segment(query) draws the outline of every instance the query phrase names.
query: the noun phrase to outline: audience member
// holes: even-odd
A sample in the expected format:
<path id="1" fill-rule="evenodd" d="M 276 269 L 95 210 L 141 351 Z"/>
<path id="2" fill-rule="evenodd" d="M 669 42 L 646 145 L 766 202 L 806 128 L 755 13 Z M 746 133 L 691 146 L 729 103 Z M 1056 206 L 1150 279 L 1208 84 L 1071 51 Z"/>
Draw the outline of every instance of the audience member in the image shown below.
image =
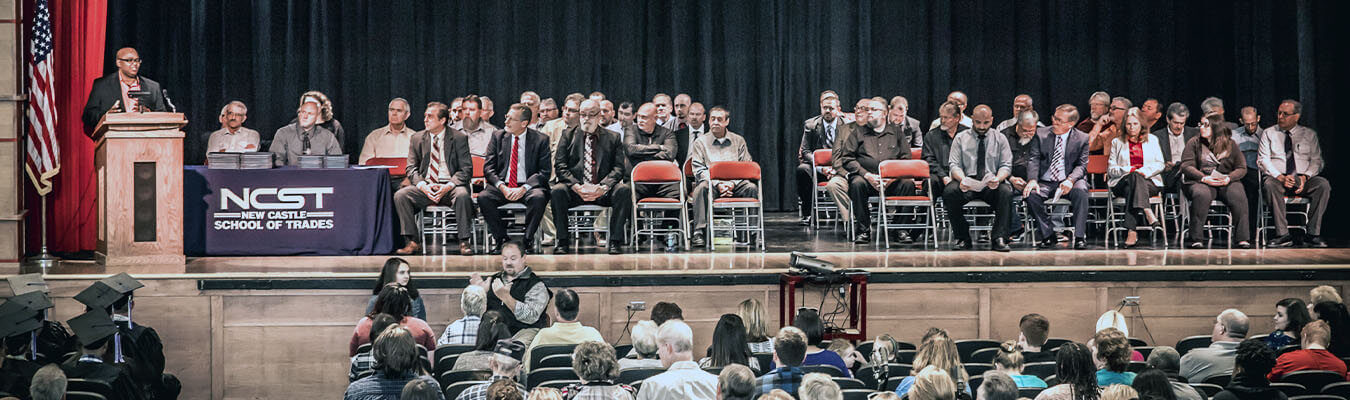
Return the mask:
<path id="1" fill-rule="evenodd" d="M 803 372 L 800 367 L 806 356 L 808 339 L 806 334 L 796 327 L 788 326 L 780 329 L 775 337 L 773 364 L 778 367 L 759 377 L 757 391 L 762 394 L 781 390 L 790 395 L 796 395 L 802 380 Z"/>
<path id="2" fill-rule="evenodd" d="M 464 317 L 451 322 L 437 341 L 438 346 L 457 344 L 476 344 L 476 334 L 483 315 L 486 310 L 486 292 L 481 286 L 473 285 L 467 285 L 461 293 L 460 307 Z"/>
<path id="3" fill-rule="evenodd" d="M 1112 384 L 1103 390 L 1101 397 L 1102 400 L 1139 400 L 1138 393 L 1130 386 L 1122 384 Z"/>
<path id="4" fill-rule="evenodd" d="M 796 400 L 793 396 L 789 394 L 785 391 L 780 389 L 776 389 L 768 393 L 762 394 L 757 400 Z"/>
<path id="5" fill-rule="evenodd" d="M 522 391 L 516 383 L 503 380 L 499 380 L 487 385 L 485 400 L 524 400 L 525 392 Z"/>
<path id="6" fill-rule="evenodd" d="M 1315 304 L 1310 314 L 1313 318 L 1326 322 L 1330 328 L 1331 338 L 1328 350 L 1340 358 L 1350 357 L 1350 331 L 1350 316 L 1345 305 L 1341 303 L 1325 302 Z"/>
<path id="7" fill-rule="evenodd" d="M 412 311 L 412 303 L 408 288 L 392 283 L 386 285 L 378 296 L 372 311 L 362 318 L 358 323 L 349 342 L 349 356 L 356 356 L 359 346 L 371 342 L 369 333 L 372 326 L 374 315 L 381 313 L 388 314 L 399 320 L 399 324 L 411 333 L 415 339 L 416 344 L 422 346 L 428 351 L 434 351 L 436 336 L 427 323 L 423 320 L 410 315 Z"/>
<path id="8" fill-rule="evenodd" d="M 1198 217 L 1207 215 L 1213 200 L 1219 200 L 1229 208 L 1232 219 L 1234 247 L 1242 249 L 1251 248 L 1249 223 L 1247 210 L 1248 202 L 1240 179 L 1248 173 L 1243 156 L 1231 138 L 1231 132 L 1218 115 L 1209 115 L 1199 122 L 1200 135 L 1188 141 L 1182 159 L 1181 171 L 1187 181 L 1184 192 L 1191 203 L 1190 214 L 1197 217 L 1190 219 L 1189 235 L 1190 249 L 1204 248 L 1203 236 L 1207 218 Z"/>
<path id="9" fill-rule="evenodd" d="M 1341 375 L 1346 375 L 1347 369 L 1345 362 L 1326 349 L 1330 342 L 1331 330 L 1325 321 L 1320 320 L 1309 323 L 1303 327 L 1303 332 L 1300 349 L 1291 351 L 1279 356 L 1273 369 L 1268 373 L 1267 378 L 1272 381 L 1278 381 L 1286 374 L 1293 372 L 1305 370 L 1320 370 L 1336 372 Z"/>
<path id="10" fill-rule="evenodd" d="M 724 367 L 718 377 L 718 400 L 750 400 L 754 399 L 756 392 L 756 379 L 754 374 L 747 366 L 736 364 Z"/>
<path id="11" fill-rule="evenodd" d="M 1276 354 L 1259 339 L 1254 338 L 1243 341 L 1237 346 L 1234 352 L 1232 379 L 1226 389 L 1213 396 L 1210 400 L 1283 400 L 1288 398 L 1280 389 L 1271 387 L 1267 376 L 1276 364 Z"/>
<path id="12" fill-rule="evenodd" d="M 1107 310 L 1098 319 L 1094 333 L 1099 332 L 1108 328 L 1113 328 L 1117 330 L 1124 336 L 1128 338 L 1130 334 L 1126 318 L 1123 314 L 1116 310 Z M 1131 350 L 1129 361 L 1137 361 L 1142 362 L 1146 360 L 1140 352 Z M 1091 338 L 1088 343 L 1089 347 L 1095 349 Z"/>
<path id="13" fill-rule="evenodd" d="M 434 380 L 424 379 L 414 379 L 404 385 L 398 399 L 401 400 L 445 400 L 444 395 Z"/>
<path id="14" fill-rule="evenodd" d="M 952 340 L 945 330 L 938 329 L 935 333 L 931 330 L 925 341 L 920 344 L 916 352 L 913 364 L 912 375 L 904 378 L 897 386 L 896 393 L 904 397 L 916 383 L 917 375 L 927 367 L 932 366 L 940 371 L 953 382 L 957 391 L 962 392 L 967 396 L 973 395 L 968 385 L 969 379 L 960 360 L 957 348 Z"/>
<path id="15" fill-rule="evenodd" d="M 798 312 L 792 325 L 801 330 L 805 335 L 807 346 L 807 350 L 802 366 L 819 365 L 826 365 L 834 367 L 842 372 L 844 377 L 852 377 L 851 373 L 841 357 L 837 354 L 820 347 L 823 341 L 825 329 L 817 311 L 806 309 Z"/>
<path id="16" fill-rule="evenodd" d="M 713 333 L 712 345 L 707 356 L 699 361 L 699 367 L 704 368 L 711 368 L 724 367 L 734 364 L 745 365 L 755 371 L 763 371 L 757 360 L 752 354 L 745 334 L 745 328 L 740 317 L 735 314 L 723 314 L 715 326 Z"/>
<path id="17" fill-rule="evenodd" d="M 901 395 L 911 400 L 954 400 L 958 398 L 957 386 L 947 371 L 933 366 L 925 366 L 917 373 L 913 383 L 907 395 Z"/>
<path id="18" fill-rule="evenodd" d="M 57 364 L 49 364 L 40 368 L 33 376 L 29 387 L 28 392 L 32 400 L 61 400 L 65 398 L 67 390 L 68 381 L 66 376 Z"/>
<path id="19" fill-rule="evenodd" d="M 60 367 L 67 378 L 99 381 L 107 384 L 112 388 L 112 396 L 124 400 L 141 400 L 144 396 L 144 392 L 134 381 L 128 364 L 116 364 L 112 353 L 113 345 L 118 329 L 109 314 L 100 309 L 92 309 L 66 322 L 76 335 L 80 345 L 78 355 L 68 359 Z"/>
<path id="20" fill-rule="evenodd" d="M 1016 379 L 1001 370 L 995 370 L 993 371 L 986 371 L 983 375 L 983 382 L 978 388 L 976 398 L 984 400 L 1015 400 L 1018 398 L 1020 385 L 1016 383 Z M 1044 388 L 1044 382 L 1042 382 L 1040 387 Z"/>
<path id="21" fill-rule="evenodd" d="M 1101 388 L 1097 385 L 1096 369 L 1091 350 L 1085 344 L 1071 342 L 1058 347 L 1057 355 L 1056 377 L 1060 383 L 1043 391 L 1037 396 L 1035 400 L 1096 400 L 1100 398 Z"/>
<path id="22" fill-rule="evenodd" d="M 33 347 L 33 332 L 42 330 L 43 323 L 40 321 L 43 311 L 21 306 L 22 301 L 12 297 L 0 306 L 0 345 L 0 392 L 23 398 L 29 397 L 29 382 L 33 380 L 34 376 L 42 367 L 41 363 L 30 359 L 30 354 L 37 351 Z M 44 293 L 38 292 L 35 296 L 42 297 Z"/>
<path id="23" fill-rule="evenodd" d="M 1124 333 L 1114 328 L 1106 328 L 1095 333 L 1093 340 L 1095 344 L 1094 349 L 1094 361 L 1098 368 L 1096 374 L 1099 386 L 1107 386 L 1115 384 L 1130 385 L 1137 374 L 1128 371 L 1132 349 Z"/>
<path id="24" fill-rule="evenodd" d="M 616 384 L 619 374 L 619 369 L 613 347 L 601 341 L 586 341 L 577 346 L 572 355 L 572 367 L 582 383 L 568 386 L 562 390 L 563 396 L 568 399 L 603 399 L 630 400 L 634 399 L 635 388 L 624 384 Z"/>
<path id="25" fill-rule="evenodd" d="M 526 400 L 565 400 L 560 389 L 542 386 L 538 386 L 530 391 Z"/>
<path id="26" fill-rule="evenodd" d="M 1184 355 L 1180 361 L 1180 374 L 1186 378 L 1188 382 L 1199 383 L 1212 376 L 1219 375 L 1228 375 L 1232 373 L 1234 364 L 1234 356 L 1239 343 L 1248 334 L 1249 322 L 1247 316 L 1239 310 L 1233 309 L 1227 309 L 1219 314 L 1213 327 L 1210 346 L 1206 348 L 1193 349 Z"/>
<path id="27" fill-rule="evenodd" d="M 599 331 L 592 327 L 583 326 L 578 320 L 580 304 L 578 294 L 571 289 L 560 289 L 554 298 L 554 309 L 556 313 L 556 318 L 551 326 L 540 330 L 529 345 L 524 362 L 528 369 L 531 361 L 529 353 L 538 346 L 551 345 L 563 345 L 578 344 L 592 341 L 604 343 L 604 340 Z"/>
<path id="28" fill-rule="evenodd" d="M 847 371 L 853 371 L 860 360 L 865 362 L 866 358 L 859 353 L 854 345 L 850 341 L 842 339 L 836 339 L 831 341 L 826 349 L 839 355 L 843 361 Z"/>
<path id="29" fill-rule="evenodd" d="M 469 387 L 459 394 L 455 400 L 483 400 L 513 396 L 517 399 L 523 399 L 526 394 L 525 388 L 515 381 L 516 377 L 520 374 L 522 365 L 521 361 L 525 351 L 525 345 L 515 340 L 508 339 L 497 341 L 493 349 L 490 364 L 492 375 L 487 382 Z"/>
<path id="30" fill-rule="evenodd" d="M 996 371 L 1009 378 L 1016 383 L 1015 388 L 1044 388 L 1048 385 L 1040 378 L 1033 375 L 1023 375 L 1022 371 L 1025 364 L 1023 354 L 1019 345 L 1013 341 L 1007 341 L 1001 344 L 997 353 L 992 361 Z M 985 384 L 989 383 L 987 378 Z"/>
<path id="31" fill-rule="evenodd" d="M 632 350 L 626 357 L 618 361 L 620 370 L 640 368 L 665 368 L 658 356 L 657 336 L 659 331 L 658 325 L 648 319 L 636 323 L 631 332 Z"/>
<path id="32" fill-rule="evenodd" d="M 650 314 L 650 318 L 656 325 L 660 326 L 669 320 L 679 320 L 683 321 L 682 309 L 677 304 L 670 302 L 658 302 L 653 307 Z"/>
<path id="33" fill-rule="evenodd" d="M 375 359 L 375 373 L 352 382 L 347 388 L 344 398 L 349 400 L 380 399 L 397 399 L 401 394 L 405 385 L 415 379 L 424 380 L 438 392 L 442 391 L 439 384 L 422 369 L 422 362 L 425 354 L 418 350 L 412 333 L 402 327 L 389 327 L 374 342 L 372 352 Z"/>
<path id="34" fill-rule="evenodd" d="M 1157 369 L 1148 369 L 1136 375 L 1130 386 L 1138 393 L 1138 400 L 1177 400 L 1182 397 L 1178 396 L 1166 374 L 1162 371 Z"/>
<path id="35" fill-rule="evenodd" d="M 490 369 L 490 363 L 495 350 L 499 342 L 511 338 L 509 330 L 504 323 L 500 322 L 497 312 L 488 312 L 480 324 L 476 333 L 476 341 L 474 350 L 460 355 L 451 369 L 457 371 L 480 371 Z"/>
<path id="36" fill-rule="evenodd" d="M 1274 330 L 1264 339 L 1268 346 L 1277 351 L 1282 347 L 1296 343 L 1301 340 L 1301 328 L 1312 320 L 1306 305 L 1300 298 L 1285 298 L 1276 303 L 1274 319 Z"/>
<path id="37" fill-rule="evenodd" d="M 368 302 L 365 313 L 370 314 L 374 312 L 379 295 L 385 287 L 392 283 L 407 289 L 408 296 L 412 299 L 412 310 L 410 316 L 426 321 L 426 311 L 424 303 L 416 286 L 412 281 L 410 264 L 405 259 L 397 257 L 391 257 L 385 261 Z"/>
<path id="38" fill-rule="evenodd" d="M 1205 396 L 1186 382 L 1184 378 L 1179 375 L 1180 363 L 1180 355 L 1172 346 L 1156 346 L 1149 354 L 1147 361 L 1149 369 L 1161 371 L 1169 382 L 1177 399 L 1182 400 L 1205 400 Z M 1136 376 L 1135 384 L 1139 382 L 1140 376 Z"/>
<path id="39" fill-rule="evenodd" d="M 842 400 L 842 392 L 839 386 L 831 380 L 830 376 L 822 373 L 811 373 L 803 376 L 801 384 L 798 391 L 798 396 L 799 400 Z"/>
<path id="40" fill-rule="evenodd" d="M 545 283 L 540 279 L 526 263 L 524 250 L 520 242 L 508 241 L 500 247 L 502 270 L 485 279 L 475 271 L 470 277 L 470 284 L 481 286 L 487 293 L 487 309 L 498 312 L 516 340 L 526 344 L 532 341 L 537 332 L 546 326 L 548 322 L 544 314 L 552 294 Z"/>
<path id="41" fill-rule="evenodd" d="M 349 373 L 349 382 L 353 382 L 361 378 L 368 371 L 373 371 L 375 360 L 372 350 L 360 352 L 351 358 Z M 382 313 L 376 315 L 373 319 L 372 327 L 370 331 L 369 339 L 372 344 L 387 328 L 391 327 L 398 326 L 398 320 L 391 315 Z"/>
<path id="42" fill-rule="evenodd" d="M 672 320 L 661 325 L 658 335 L 659 357 L 667 371 L 644 380 L 638 393 L 638 399 L 647 400 L 703 399 L 710 400 L 717 398 L 717 376 L 704 371 L 692 360 L 693 333 L 689 326 L 682 321 Z"/>
<path id="43" fill-rule="evenodd" d="M 1308 304 L 1310 311 L 1312 306 L 1322 302 L 1326 302 L 1343 303 L 1342 299 L 1335 287 L 1324 285 L 1320 285 L 1310 290 L 1310 300 Z"/>
<path id="44" fill-rule="evenodd" d="M 1047 318 L 1040 314 L 1033 313 L 1025 315 L 1020 319 L 1018 344 L 1022 349 L 1022 355 L 1025 363 L 1050 362 L 1055 361 L 1055 354 L 1052 350 L 1043 348 L 1049 337 L 1050 322 Z"/>
<path id="45" fill-rule="evenodd" d="M 738 309 L 737 315 L 740 316 L 745 325 L 747 331 L 746 338 L 749 343 L 750 349 L 752 353 L 773 353 L 773 337 L 769 336 L 763 319 L 764 311 L 762 304 L 759 300 L 751 298 L 741 302 Z"/>

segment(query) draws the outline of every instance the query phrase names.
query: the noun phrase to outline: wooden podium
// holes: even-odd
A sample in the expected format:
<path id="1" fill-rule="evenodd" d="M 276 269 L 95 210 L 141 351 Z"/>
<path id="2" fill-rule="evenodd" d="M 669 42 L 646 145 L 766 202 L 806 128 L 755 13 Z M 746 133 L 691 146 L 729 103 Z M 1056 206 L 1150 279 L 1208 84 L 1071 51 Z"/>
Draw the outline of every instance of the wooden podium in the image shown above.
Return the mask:
<path id="1" fill-rule="evenodd" d="M 148 112 L 144 113 L 108 113 L 101 120 L 92 137 L 96 143 L 95 166 L 99 185 L 97 198 L 98 228 L 96 257 L 98 262 L 110 266 L 174 266 L 180 268 L 185 262 L 183 238 L 183 133 L 180 129 L 188 123 L 182 113 Z"/>

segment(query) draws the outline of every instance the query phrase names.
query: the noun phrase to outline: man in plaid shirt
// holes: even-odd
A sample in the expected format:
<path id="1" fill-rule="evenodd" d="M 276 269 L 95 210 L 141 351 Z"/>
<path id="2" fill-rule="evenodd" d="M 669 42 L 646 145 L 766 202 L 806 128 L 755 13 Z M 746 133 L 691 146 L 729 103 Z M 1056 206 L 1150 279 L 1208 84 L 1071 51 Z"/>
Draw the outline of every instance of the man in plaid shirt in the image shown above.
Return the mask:
<path id="1" fill-rule="evenodd" d="M 771 392 L 775 389 L 782 389 L 795 397 L 802 380 L 803 372 L 800 367 L 806 356 L 806 344 L 805 333 L 797 328 L 790 326 L 781 329 L 774 340 L 774 364 L 780 367 L 759 378 L 758 392 L 756 396 Z"/>
<path id="2" fill-rule="evenodd" d="M 498 341 L 491 359 L 489 363 L 493 373 L 492 377 L 487 382 L 470 387 L 459 394 L 455 400 L 487 400 L 488 388 L 495 382 L 503 380 L 514 380 L 521 370 L 521 360 L 526 349 L 525 345 L 515 340 L 506 339 Z M 527 397 L 527 393 L 522 385 L 516 384 L 521 394 L 521 398 Z"/>
<path id="3" fill-rule="evenodd" d="M 475 344 L 478 327 L 481 321 L 481 317 L 486 308 L 486 292 L 481 286 L 470 285 L 463 290 L 461 297 L 461 308 L 466 316 L 449 324 L 437 342 L 437 346 L 457 344 Z"/>

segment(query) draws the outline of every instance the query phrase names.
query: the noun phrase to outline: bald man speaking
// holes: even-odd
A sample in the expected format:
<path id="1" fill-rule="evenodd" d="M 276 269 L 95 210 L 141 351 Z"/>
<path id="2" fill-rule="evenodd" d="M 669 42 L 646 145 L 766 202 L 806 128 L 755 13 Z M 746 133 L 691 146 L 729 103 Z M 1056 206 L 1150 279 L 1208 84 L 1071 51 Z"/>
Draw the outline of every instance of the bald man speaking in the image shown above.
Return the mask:
<path id="1" fill-rule="evenodd" d="M 159 111 L 166 111 L 166 101 L 160 84 L 147 78 L 138 75 L 142 60 L 135 49 L 127 47 L 117 51 L 115 62 L 118 71 L 97 79 L 93 83 L 82 117 L 86 135 L 91 135 L 102 117 L 108 112 Z"/>

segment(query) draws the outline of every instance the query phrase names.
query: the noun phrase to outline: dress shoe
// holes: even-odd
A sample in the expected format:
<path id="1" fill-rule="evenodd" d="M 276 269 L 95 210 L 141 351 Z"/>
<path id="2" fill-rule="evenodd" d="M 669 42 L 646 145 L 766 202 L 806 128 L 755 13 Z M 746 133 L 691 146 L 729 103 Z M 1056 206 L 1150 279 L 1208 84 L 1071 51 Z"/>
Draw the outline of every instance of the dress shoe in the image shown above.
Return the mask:
<path id="1" fill-rule="evenodd" d="M 1038 248 L 1043 249 L 1052 249 L 1057 246 L 1058 242 L 1058 238 L 1053 236 L 1042 240 L 1038 243 Z"/>
<path id="2" fill-rule="evenodd" d="M 1010 247 L 1007 243 L 1005 238 L 996 238 L 991 245 L 991 249 L 998 252 L 1007 252 L 1012 251 Z"/>
<path id="3" fill-rule="evenodd" d="M 1291 247 L 1294 243 L 1294 238 L 1291 234 L 1287 234 L 1274 239 L 1270 242 L 1269 247 L 1274 248 L 1278 248 Z"/>
<path id="4" fill-rule="evenodd" d="M 608 245 L 608 253 L 612 255 L 616 255 L 623 254 L 623 246 L 621 243 L 617 243 L 612 240 Z"/>
<path id="5" fill-rule="evenodd" d="M 963 250 L 968 250 L 972 249 L 972 244 L 969 239 L 957 239 L 953 242 L 952 249 L 960 251 Z"/>
<path id="6" fill-rule="evenodd" d="M 460 255 L 469 256 L 474 255 L 474 251 L 471 244 L 462 240 L 460 243 Z"/>
<path id="7" fill-rule="evenodd" d="M 398 250 L 396 252 L 397 255 L 411 255 L 420 252 L 422 248 L 417 242 L 409 241 L 405 247 Z"/>
<path id="8" fill-rule="evenodd" d="M 1196 240 L 1191 243 L 1187 246 L 1187 247 L 1191 249 L 1203 249 L 1205 248 L 1205 244 L 1201 241 Z"/>
<path id="9" fill-rule="evenodd" d="M 569 254 L 570 252 L 569 246 L 564 244 L 560 244 L 555 246 L 553 250 L 553 254 L 562 255 Z"/>
<path id="10" fill-rule="evenodd" d="M 811 224 L 812 217 L 810 216 L 803 216 L 799 221 L 799 225 L 804 226 L 810 226 Z"/>
<path id="11" fill-rule="evenodd" d="M 490 251 L 489 254 L 492 255 L 499 255 L 501 254 L 502 246 L 499 244 L 500 245 L 492 246 Z"/>
<path id="12" fill-rule="evenodd" d="M 1319 248 L 1327 248 L 1328 244 L 1319 236 L 1309 236 L 1305 242 L 1308 247 Z"/>
<path id="13" fill-rule="evenodd" d="M 856 234 L 853 242 L 856 244 L 868 244 L 871 240 L 869 232 L 861 232 Z"/>
<path id="14" fill-rule="evenodd" d="M 1123 244 L 1125 248 L 1131 248 L 1135 246 L 1138 240 L 1138 232 L 1131 230 L 1126 233 L 1127 234 L 1126 238 Z"/>
<path id="15" fill-rule="evenodd" d="M 904 244 L 908 244 L 913 243 L 913 240 L 907 231 L 900 231 L 898 237 L 897 242 Z"/>
<path id="16" fill-rule="evenodd" d="M 1086 238 L 1075 238 L 1073 242 L 1073 248 L 1076 250 L 1086 250 L 1087 248 Z"/>
<path id="17" fill-rule="evenodd" d="M 691 247 L 696 247 L 694 248 L 702 247 L 706 246 L 706 241 L 702 233 L 695 233 L 690 239 L 690 243 Z"/>
<path id="18" fill-rule="evenodd" d="M 1239 249 L 1251 249 L 1252 247 L 1251 243 L 1248 241 L 1241 241 L 1236 244 L 1235 247 Z"/>

